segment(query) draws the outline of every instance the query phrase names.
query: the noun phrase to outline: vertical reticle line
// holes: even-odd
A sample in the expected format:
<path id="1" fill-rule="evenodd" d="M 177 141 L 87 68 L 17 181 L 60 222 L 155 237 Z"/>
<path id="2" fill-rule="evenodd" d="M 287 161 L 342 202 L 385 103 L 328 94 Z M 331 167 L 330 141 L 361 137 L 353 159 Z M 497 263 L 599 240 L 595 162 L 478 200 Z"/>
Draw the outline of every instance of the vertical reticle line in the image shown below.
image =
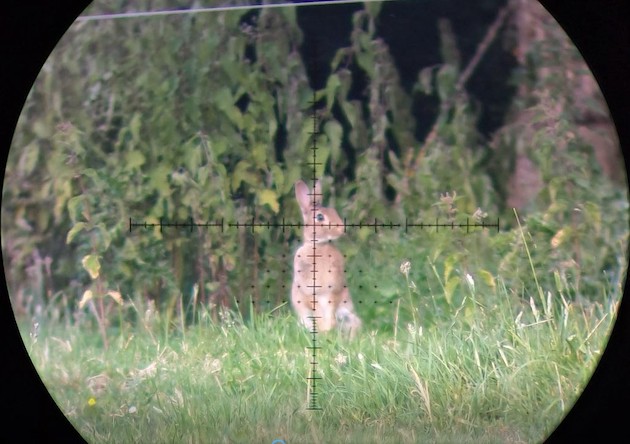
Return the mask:
<path id="1" fill-rule="evenodd" d="M 313 97 L 311 102 L 312 110 L 312 119 L 313 127 L 311 133 L 311 142 L 312 160 L 308 163 L 311 167 L 311 188 L 310 197 L 311 201 L 312 249 L 311 257 L 312 263 L 311 307 L 312 313 L 310 317 L 312 322 L 310 333 L 311 333 L 311 343 L 309 348 L 311 352 L 310 375 L 308 378 L 309 384 L 309 395 L 307 410 L 322 410 L 318 402 L 317 381 L 323 379 L 318 374 L 317 352 L 320 347 L 318 346 L 317 311 L 317 290 L 320 286 L 317 281 L 317 260 L 319 256 L 317 249 L 316 215 L 321 197 L 316 190 L 318 161 L 317 163 L 317 148 L 318 124 L 316 112 L 316 94 L 313 90 Z M 308 225 L 305 229 L 309 229 Z"/>

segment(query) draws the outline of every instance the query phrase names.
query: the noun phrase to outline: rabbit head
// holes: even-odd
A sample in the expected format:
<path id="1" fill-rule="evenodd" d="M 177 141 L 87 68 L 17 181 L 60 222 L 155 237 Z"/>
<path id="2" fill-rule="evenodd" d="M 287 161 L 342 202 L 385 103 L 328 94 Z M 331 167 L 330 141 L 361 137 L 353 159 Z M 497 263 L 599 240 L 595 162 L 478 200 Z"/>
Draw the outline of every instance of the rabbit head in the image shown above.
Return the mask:
<path id="1" fill-rule="evenodd" d="M 344 223 L 334 208 L 326 207 L 322 207 L 321 201 L 322 199 L 321 184 L 319 180 L 316 181 L 312 193 L 304 181 L 300 180 L 295 185 L 296 198 L 300 207 L 304 223 L 304 239 L 306 243 L 315 240 L 316 243 L 321 243 L 336 239 L 344 234 Z"/>

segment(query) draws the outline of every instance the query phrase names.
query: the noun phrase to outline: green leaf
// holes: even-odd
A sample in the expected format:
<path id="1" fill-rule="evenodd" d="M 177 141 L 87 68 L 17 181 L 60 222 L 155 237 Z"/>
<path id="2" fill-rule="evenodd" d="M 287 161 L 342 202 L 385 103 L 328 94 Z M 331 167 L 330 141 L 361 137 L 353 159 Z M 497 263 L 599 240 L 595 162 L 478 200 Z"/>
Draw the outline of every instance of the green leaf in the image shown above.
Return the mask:
<path id="1" fill-rule="evenodd" d="M 360 242 L 365 242 L 373 233 L 375 231 L 368 228 L 361 228 L 355 231 L 355 232 Z"/>
<path id="2" fill-rule="evenodd" d="M 129 124 L 129 129 L 132 136 L 132 140 L 137 143 L 140 139 L 141 119 L 141 117 L 139 113 L 135 113 L 131 119 L 130 123 Z"/>
<path id="3" fill-rule="evenodd" d="M 95 279 L 99 276 L 100 270 L 100 263 L 97 255 L 87 255 L 82 258 L 81 262 L 83 267 L 89 273 L 91 278 Z"/>
<path id="4" fill-rule="evenodd" d="M 438 95 L 441 101 L 444 101 L 448 99 L 454 94 L 455 90 L 455 86 L 457 79 L 457 70 L 454 66 L 450 65 L 444 65 L 439 69 L 436 82 Z"/>
<path id="5" fill-rule="evenodd" d="M 61 216 L 63 212 L 64 208 L 66 208 L 67 200 L 71 198 L 72 192 L 72 186 L 71 182 L 67 181 L 59 184 L 58 189 L 55 190 L 57 195 L 55 201 L 53 209 L 53 214 L 56 221 L 60 220 Z"/>
<path id="6" fill-rule="evenodd" d="M 73 197 L 68 200 L 67 205 L 68 214 L 70 218 L 73 222 L 76 222 L 80 214 L 80 210 L 79 206 L 83 201 L 85 197 L 84 195 L 79 195 Z"/>
<path id="7" fill-rule="evenodd" d="M 460 63 L 460 55 L 456 40 L 455 34 L 453 30 L 451 22 L 447 19 L 438 19 L 438 25 L 440 36 L 440 50 L 442 59 L 445 64 L 450 65 L 455 68 L 458 68 Z"/>
<path id="8" fill-rule="evenodd" d="M 83 170 L 82 169 L 81 173 L 92 180 L 93 184 L 93 188 L 102 189 L 107 187 L 104 182 L 104 181 L 99 172 L 100 170 L 98 171 L 92 168 L 87 168 Z"/>
<path id="9" fill-rule="evenodd" d="M 326 95 L 326 103 L 328 111 L 330 112 L 334 104 L 336 96 L 338 90 L 341 85 L 341 82 L 337 74 L 332 74 L 334 75 L 329 76 L 325 89 Z"/>
<path id="10" fill-rule="evenodd" d="M 452 300 L 453 294 L 455 290 L 458 286 L 460 282 L 460 280 L 456 277 L 452 277 L 454 278 L 450 279 L 446 282 L 445 289 L 445 296 L 446 300 L 449 305 L 452 305 Z"/>
<path id="11" fill-rule="evenodd" d="M 244 180 L 245 175 L 249 172 L 246 171 L 249 169 L 250 165 L 246 160 L 242 160 L 237 163 L 234 169 L 232 176 L 231 186 L 233 191 L 236 191 Z"/>
<path id="12" fill-rule="evenodd" d="M 373 19 L 377 17 L 379 14 L 381 10 L 382 6 L 382 2 L 365 2 L 364 4 L 365 8 L 368 13 Z"/>
<path id="13" fill-rule="evenodd" d="M 193 207 L 200 201 L 199 196 L 199 190 L 195 188 L 189 188 L 184 194 L 184 195 L 181 200 L 182 204 L 186 206 Z"/>
<path id="14" fill-rule="evenodd" d="M 313 124 L 311 119 L 305 119 L 302 121 L 302 125 L 297 145 L 297 151 L 303 152 L 312 146 L 312 140 Z"/>
<path id="15" fill-rule="evenodd" d="M 397 192 L 401 194 L 405 192 L 405 189 L 401 180 L 400 180 L 398 175 L 391 173 L 386 175 L 386 178 L 387 184 L 394 188 Z"/>
<path id="16" fill-rule="evenodd" d="M 263 168 L 266 166 L 267 154 L 267 146 L 262 143 L 258 143 L 253 146 L 252 152 L 252 156 L 254 164 L 257 168 Z"/>
<path id="17" fill-rule="evenodd" d="M 324 144 L 318 143 L 316 155 L 317 163 L 315 170 L 316 172 L 316 177 L 323 177 L 326 165 L 331 154 L 331 148 L 328 143 Z M 312 154 L 312 150 L 311 152 L 308 154 Z"/>
<path id="18" fill-rule="evenodd" d="M 69 231 L 67 235 L 66 242 L 66 244 L 70 244 L 76 235 L 84 229 L 86 228 L 87 224 L 84 222 L 77 222 Z"/>
<path id="19" fill-rule="evenodd" d="M 361 67 L 368 75 L 371 79 L 374 75 L 374 57 L 371 52 L 363 51 L 359 51 L 356 56 L 357 65 Z"/>
<path id="20" fill-rule="evenodd" d="M 387 152 L 389 160 L 395 172 L 399 174 L 402 174 L 402 168 L 400 162 L 400 161 L 397 156 L 396 153 L 391 150 L 388 150 Z"/>
<path id="21" fill-rule="evenodd" d="M 268 189 L 263 189 L 258 192 L 258 198 L 261 205 L 267 205 L 271 208 L 274 213 L 279 213 L 279 205 L 277 197 L 278 197 L 276 193 L 272 190 Z"/>
<path id="22" fill-rule="evenodd" d="M 334 152 L 332 153 L 339 152 L 341 145 L 343 130 L 340 124 L 336 121 L 332 120 L 327 122 L 324 126 L 324 133 L 328 136 L 330 148 Z"/>
<path id="23" fill-rule="evenodd" d="M 278 123 L 276 119 L 272 118 L 268 120 L 268 132 L 269 140 L 271 140 L 275 137 L 278 127 Z"/>
<path id="24" fill-rule="evenodd" d="M 35 121 L 32 127 L 33 132 L 38 138 L 45 139 L 49 139 L 51 136 L 51 132 L 50 127 L 43 122 L 39 120 Z"/>
<path id="25" fill-rule="evenodd" d="M 281 190 L 285 189 L 284 188 L 284 173 L 281 167 L 274 163 L 271 167 L 273 182 L 275 185 L 276 189 Z"/>
<path id="26" fill-rule="evenodd" d="M 158 191 L 161 196 L 171 196 L 171 191 L 170 186 L 168 180 L 168 175 L 170 172 L 170 168 L 166 165 L 158 165 L 149 175 L 149 186 Z"/>
<path id="27" fill-rule="evenodd" d="M 224 87 L 217 91 L 212 99 L 219 109 L 226 112 L 233 106 L 234 100 L 230 90 L 228 87 Z"/>
<path id="28" fill-rule="evenodd" d="M 283 194 L 292 194 L 294 185 L 297 180 L 301 178 L 301 168 L 299 164 L 295 163 L 291 163 L 288 168 L 285 176 L 286 178 L 284 186 Z"/>
<path id="29" fill-rule="evenodd" d="M 457 260 L 456 256 L 452 255 L 449 255 L 444 262 L 444 280 L 447 281 L 449 280 L 454 265 Z"/>
<path id="30" fill-rule="evenodd" d="M 353 102 L 343 102 L 341 106 L 344 112 L 344 114 L 350 125 L 353 129 L 356 128 L 360 121 L 360 114 L 358 111 L 358 109 Z"/>
<path id="31" fill-rule="evenodd" d="M 359 45 L 364 51 L 362 51 L 363 54 L 373 60 L 374 56 L 372 43 L 373 44 L 371 36 L 368 33 L 362 32 L 358 34 L 357 43 L 358 41 Z M 372 69 L 374 68 L 370 67 Z"/>
<path id="32" fill-rule="evenodd" d="M 284 16 L 288 26 L 291 28 L 293 28 L 297 27 L 297 8 L 284 8 L 284 7 L 279 9 L 279 12 Z"/>
<path id="33" fill-rule="evenodd" d="M 18 170 L 22 175 L 27 176 L 31 174 L 37 164 L 38 159 L 40 150 L 38 142 L 32 142 L 23 148 L 23 153 L 20 157 L 18 166 Z"/>
<path id="34" fill-rule="evenodd" d="M 558 270 L 554 270 L 554 279 L 557 291 L 561 293 L 564 291 L 564 286 L 563 284 L 559 273 Z"/>
<path id="35" fill-rule="evenodd" d="M 479 269 L 479 275 L 481 278 L 486 284 L 487 285 L 493 289 L 497 286 L 496 285 L 494 277 L 489 271 L 481 269 L 480 271 Z"/>
<path id="36" fill-rule="evenodd" d="M 584 205 L 584 211 L 586 216 L 585 220 L 589 229 L 594 231 L 595 234 L 600 235 L 602 228 L 602 219 L 601 212 L 599 206 L 591 202 L 586 202 Z"/>
<path id="37" fill-rule="evenodd" d="M 95 227 L 98 231 L 100 235 L 100 241 L 101 245 L 99 245 L 100 249 L 104 251 L 108 249 L 111 243 L 111 236 L 105 224 L 104 223 L 100 223 L 95 226 Z"/>
<path id="38" fill-rule="evenodd" d="M 204 167 L 197 170 L 197 181 L 200 187 L 204 187 L 206 185 L 209 175 L 210 171 L 209 169 Z"/>
<path id="39" fill-rule="evenodd" d="M 137 150 L 128 151 L 125 155 L 125 161 L 124 168 L 127 170 L 132 170 L 140 167 L 145 163 L 146 159 L 143 153 Z"/>
<path id="40" fill-rule="evenodd" d="M 98 173 L 95 169 L 91 168 L 87 168 L 82 170 L 82 174 L 90 178 L 95 181 L 99 179 L 98 174 Z"/>
<path id="41" fill-rule="evenodd" d="M 220 163 L 218 163 L 214 165 L 214 172 L 216 172 L 220 178 L 223 183 L 227 177 L 227 170 L 224 164 Z"/>

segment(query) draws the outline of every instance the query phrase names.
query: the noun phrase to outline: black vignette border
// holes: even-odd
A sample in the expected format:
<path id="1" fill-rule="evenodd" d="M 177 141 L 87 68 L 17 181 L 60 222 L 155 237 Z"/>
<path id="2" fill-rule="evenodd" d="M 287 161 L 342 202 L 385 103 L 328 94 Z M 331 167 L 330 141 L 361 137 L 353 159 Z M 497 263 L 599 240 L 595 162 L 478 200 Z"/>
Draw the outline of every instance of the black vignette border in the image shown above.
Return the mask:
<path id="1" fill-rule="evenodd" d="M 59 0 L 52 2 L 41 0 L 26 2 L 9 0 L 0 6 L 0 101 L 0 137 L 1 169 L 4 176 L 8 152 L 16 125 L 27 95 L 43 64 L 59 40 L 75 19 L 91 2 L 84 0 Z M 2 336 L 0 355 L 3 361 L 0 388 L 5 411 L 1 417 L 1 434 L 6 442 L 55 442 L 78 443 L 85 442 L 59 409 L 41 381 L 27 353 L 19 333 L 8 296 L 4 266 L 0 270 L 0 309 Z"/>
<path id="2" fill-rule="evenodd" d="M 598 83 L 607 103 L 618 134 L 626 170 L 628 173 L 628 150 L 630 146 L 630 84 L 627 80 L 630 76 L 630 3 L 622 0 L 606 0 L 596 1 L 576 0 L 568 3 L 558 0 L 541 0 L 540 2 L 563 28 L 581 53 Z M 630 431 L 627 409 L 630 404 L 630 333 L 630 303 L 627 299 L 629 288 L 626 275 L 624 295 L 620 304 L 618 316 L 600 362 L 584 390 L 571 410 L 548 439 L 549 443 L 605 441 Z"/>
<path id="3" fill-rule="evenodd" d="M 2 102 L 0 109 L 0 148 L 3 172 L 13 132 L 27 94 L 44 62 L 59 39 L 75 18 L 90 2 L 83 0 L 60 0 L 53 2 L 42 0 L 23 2 L 9 0 L 0 7 L 0 95 Z M 626 0 L 574 0 L 570 2 L 559 0 L 542 0 L 542 4 L 562 26 L 581 52 L 602 89 L 618 132 L 621 149 L 625 153 L 630 146 L 630 80 L 630 6 Z M 2 417 L 2 435 L 16 442 L 41 442 L 46 441 L 83 442 L 55 404 L 36 373 L 22 343 L 3 281 L 0 287 L 2 295 L 0 312 L 3 337 L 2 346 L 3 365 L 2 398 L 8 409 Z M 617 320 L 604 354 L 590 381 L 572 410 L 549 438 L 550 443 L 595 441 L 629 431 L 627 409 L 630 399 L 630 304 L 625 297 L 621 302 Z M 4 282 L 4 268 L 0 268 L 0 277 Z M 628 292 L 627 279 L 624 294 Z M 628 158 L 624 157 L 627 171 Z"/>

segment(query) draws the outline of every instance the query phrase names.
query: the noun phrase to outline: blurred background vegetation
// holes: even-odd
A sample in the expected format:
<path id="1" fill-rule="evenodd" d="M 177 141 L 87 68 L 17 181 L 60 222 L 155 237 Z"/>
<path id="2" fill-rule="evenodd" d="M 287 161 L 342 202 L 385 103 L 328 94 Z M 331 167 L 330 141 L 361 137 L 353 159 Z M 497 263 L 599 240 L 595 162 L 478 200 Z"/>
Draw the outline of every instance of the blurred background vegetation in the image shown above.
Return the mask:
<path id="1" fill-rule="evenodd" d="M 620 153 L 602 96 L 575 46 L 536 2 L 485 0 L 470 8 L 479 20 L 463 21 L 463 4 L 434 1 L 244 10 L 130 19 L 75 22 L 44 66 L 25 105 L 8 160 L 2 196 L 2 249 L 9 290 L 18 318 L 97 324 L 103 329 L 137 321 L 146 308 L 192 323 L 201 311 L 217 321 L 220 307 L 229 307 L 247 318 L 252 310 L 277 313 L 289 297 L 293 252 L 302 238 L 298 229 L 196 229 L 129 229 L 129 220 L 281 222 L 301 220 L 292 189 L 297 178 L 308 178 L 312 95 L 317 98 L 319 160 L 325 200 L 349 221 L 465 221 L 466 217 L 493 223 L 501 217 L 502 231 L 478 230 L 469 236 L 456 231 L 351 230 L 338 246 L 347 255 L 349 288 L 368 329 L 392 330 L 393 304 L 409 292 L 398 287 L 401 262 L 410 261 L 417 299 L 400 312 L 401 320 L 418 316 L 427 329 L 449 319 L 465 298 L 462 277 L 473 276 L 479 295 L 503 282 L 517 307 L 543 287 L 575 301 L 605 302 L 621 294 L 628 234 L 627 184 Z M 92 5 L 89 15 L 189 7 L 188 1 L 117 1 Z M 422 16 L 423 24 L 396 33 L 394 23 L 404 23 Z M 326 16 L 343 37 L 326 40 Z M 524 242 L 528 244 L 539 285 L 534 282 Z M 517 209 L 524 232 L 520 232 L 513 208 Z M 435 60 L 416 58 L 429 53 Z"/>

